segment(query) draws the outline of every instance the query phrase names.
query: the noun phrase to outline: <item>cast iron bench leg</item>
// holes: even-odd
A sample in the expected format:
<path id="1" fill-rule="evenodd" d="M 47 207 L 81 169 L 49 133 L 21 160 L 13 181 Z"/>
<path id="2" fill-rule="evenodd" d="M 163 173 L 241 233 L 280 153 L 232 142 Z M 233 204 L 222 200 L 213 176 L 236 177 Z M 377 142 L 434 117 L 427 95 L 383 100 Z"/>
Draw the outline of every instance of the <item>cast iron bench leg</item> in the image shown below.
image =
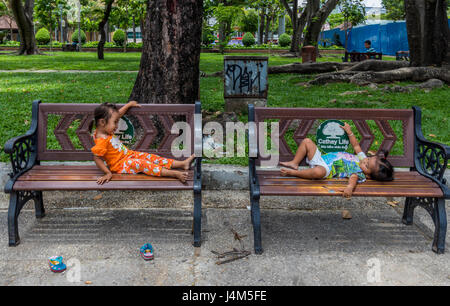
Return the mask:
<path id="1" fill-rule="evenodd" d="M 445 242 L 447 226 L 447 220 L 445 208 L 445 198 L 440 198 L 435 200 L 434 211 L 434 216 L 435 229 L 432 250 L 438 254 L 443 254 L 445 250 Z"/>
<path id="2" fill-rule="evenodd" d="M 45 211 L 43 203 L 42 191 L 36 191 L 34 200 L 35 202 L 35 214 L 36 218 L 41 218 L 45 217 Z"/>
<path id="3" fill-rule="evenodd" d="M 202 213 L 201 204 L 201 191 L 195 191 L 194 194 L 194 223 L 193 227 L 194 235 L 194 247 L 200 247 L 201 245 L 201 217 Z"/>
<path id="4" fill-rule="evenodd" d="M 12 192 L 10 195 L 10 202 L 8 212 L 8 228 L 9 246 L 16 246 L 20 243 L 20 239 L 18 231 L 18 214 L 19 216 L 21 206 L 19 202 L 19 197 L 18 192 Z"/>
<path id="5" fill-rule="evenodd" d="M 42 192 L 40 191 L 13 191 L 10 195 L 10 203 L 8 211 L 8 228 L 9 246 L 16 246 L 20 243 L 20 239 L 18 229 L 18 217 L 22 208 L 26 202 L 30 200 L 34 200 L 35 204 L 35 212 L 36 218 L 42 218 L 45 216 L 45 212 L 43 203 Z"/>
<path id="6" fill-rule="evenodd" d="M 411 198 L 406 198 L 404 207 L 404 211 L 402 221 L 405 225 L 412 225 L 413 223 L 414 210 L 413 201 L 415 199 Z"/>
<path id="7" fill-rule="evenodd" d="M 257 198 L 255 199 L 252 195 L 251 200 L 251 217 L 253 226 L 254 234 L 254 246 L 255 254 L 262 254 L 263 252 L 261 240 L 261 225 L 260 214 L 259 199 Z"/>
<path id="8" fill-rule="evenodd" d="M 430 215 L 435 225 L 434 238 L 432 246 L 432 250 L 438 254 L 443 254 L 445 250 L 445 242 L 447 226 L 447 219 L 445 207 L 445 198 L 406 198 L 402 222 L 407 225 L 411 225 L 413 223 L 413 219 L 414 209 L 418 206 L 423 207 Z"/>

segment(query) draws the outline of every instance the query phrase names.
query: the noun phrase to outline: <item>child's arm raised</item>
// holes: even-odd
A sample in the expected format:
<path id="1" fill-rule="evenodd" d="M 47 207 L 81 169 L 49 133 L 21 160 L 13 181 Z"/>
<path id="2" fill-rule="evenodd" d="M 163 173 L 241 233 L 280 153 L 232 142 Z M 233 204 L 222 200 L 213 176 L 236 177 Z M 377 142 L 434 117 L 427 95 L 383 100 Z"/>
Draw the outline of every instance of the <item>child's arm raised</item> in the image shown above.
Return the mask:
<path id="1" fill-rule="evenodd" d="M 121 117 L 127 112 L 129 108 L 136 107 L 141 107 L 141 105 L 136 101 L 131 101 L 119 109 L 119 116 Z"/>
<path id="2" fill-rule="evenodd" d="M 103 176 L 98 178 L 96 183 L 101 185 L 110 181 L 112 177 L 112 174 L 108 167 L 105 165 L 103 159 L 95 155 L 94 156 L 94 161 L 98 168 L 104 172 L 106 174 Z"/>
<path id="3" fill-rule="evenodd" d="M 361 152 L 362 152 L 362 150 L 358 141 L 353 133 L 349 124 L 345 122 L 344 126 L 340 126 L 347 134 L 349 138 L 351 144 L 354 149 L 355 153 L 358 154 Z"/>

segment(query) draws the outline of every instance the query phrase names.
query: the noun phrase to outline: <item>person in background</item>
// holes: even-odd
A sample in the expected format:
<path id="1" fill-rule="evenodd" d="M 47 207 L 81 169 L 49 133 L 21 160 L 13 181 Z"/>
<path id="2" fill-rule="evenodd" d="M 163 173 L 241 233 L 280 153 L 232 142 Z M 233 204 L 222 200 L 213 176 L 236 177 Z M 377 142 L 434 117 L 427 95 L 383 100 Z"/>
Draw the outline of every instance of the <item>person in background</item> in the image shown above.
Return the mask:
<path id="1" fill-rule="evenodd" d="M 371 46 L 371 42 L 370 40 L 366 40 L 364 43 L 366 50 L 367 53 L 376 53 L 376 50 Z"/>

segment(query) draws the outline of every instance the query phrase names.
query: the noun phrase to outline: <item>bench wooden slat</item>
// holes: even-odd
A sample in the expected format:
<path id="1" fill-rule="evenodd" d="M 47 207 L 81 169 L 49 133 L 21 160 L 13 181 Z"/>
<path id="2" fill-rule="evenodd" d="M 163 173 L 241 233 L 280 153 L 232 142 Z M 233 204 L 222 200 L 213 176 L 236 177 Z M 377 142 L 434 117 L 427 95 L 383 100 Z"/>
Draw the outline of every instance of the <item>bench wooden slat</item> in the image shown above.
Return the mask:
<path id="1" fill-rule="evenodd" d="M 58 166 L 54 169 L 50 166 L 36 166 L 19 178 L 14 185 L 14 190 L 93 190 L 97 189 L 108 190 L 120 190 L 131 189 L 135 190 L 192 189 L 193 187 L 193 170 L 188 170 L 188 181 L 184 184 L 175 178 L 150 176 L 142 174 L 113 174 L 111 181 L 103 185 L 97 185 L 96 180 L 104 174 L 94 166 L 89 166 L 81 165 L 79 166 Z"/>
<path id="2" fill-rule="evenodd" d="M 14 190 L 18 191 L 23 190 L 38 190 L 42 191 L 59 190 L 138 190 L 193 190 L 193 181 L 188 181 L 184 184 L 179 181 L 174 179 L 173 181 L 165 181 L 162 185 L 160 180 L 152 180 L 132 181 L 128 180 L 116 181 L 111 181 L 102 185 L 98 185 L 95 180 L 85 181 L 17 181 L 14 186 Z"/>
<path id="3" fill-rule="evenodd" d="M 419 190 L 415 188 L 382 188 L 357 186 L 352 195 L 354 197 L 444 197 L 441 189 L 437 188 L 421 189 Z M 283 186 L 281 189 L 280 186 L 261 186 L 260 191 L 261 195 L 293 196 L 342 196 L 342 192 L 338 191 L 336 186 L 335 188 L 335 192 L 330 192 L 330 190 L 319 186 L 315 187 L 311 186 L 306 187 L 302 186 Z"/>
<path id="4" fill-rule="evenodd" d="M 309 180 L 293 177 L 284 177 L 279 174 L 279 171 L 257 171 L 258 180 L 259 182 L 261 195 L 279 195 L 302 196 L 340 196 L 341 192 L 338 190 L 346 187 L 348 183 L 347 179 Z M 406 196 L 411 197 L 443 197 L 442 191 L 436 183 L 414 171 L 408 172 L 399 172 L 395 174 L 395 180 L 390 182 L 382 182 L 371 180 L 358 184 L 352 196 L 402 197 Z"/>

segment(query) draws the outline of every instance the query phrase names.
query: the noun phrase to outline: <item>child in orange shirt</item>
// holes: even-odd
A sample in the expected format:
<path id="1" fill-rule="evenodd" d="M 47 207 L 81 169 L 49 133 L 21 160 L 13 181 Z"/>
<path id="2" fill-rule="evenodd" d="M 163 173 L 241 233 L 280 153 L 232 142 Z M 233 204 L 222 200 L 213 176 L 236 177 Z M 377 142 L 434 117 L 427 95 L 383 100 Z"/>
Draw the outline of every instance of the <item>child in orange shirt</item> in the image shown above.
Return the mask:
<path id="1" fill-rule="evenodd" d="M 192 155 L 184 161 L 178 161 L 148 153 L 128 150 L 114 134 L 117 128 L 119 120 L 127 111 L 130 107 L 142 107 L 135 101 L 131 101 L 119 109 L 112 103 L 104 103 L 95 109 L 94 113 L 96 129 L 93 135 L 95 146 L 90 149 L 94 155 L 94 162 L 106 175 L 98 178 L 97 183 L 101 184 L 109 182 L 112 177 L 112 173 L 127 173 L 132 174 L 143 173 L 148 175 L 157 176 L 175 177 L 184 183 L 189 175 L 186 171 L 170 170 L 176 168 L 188 170 L 195 155 Z"/>

